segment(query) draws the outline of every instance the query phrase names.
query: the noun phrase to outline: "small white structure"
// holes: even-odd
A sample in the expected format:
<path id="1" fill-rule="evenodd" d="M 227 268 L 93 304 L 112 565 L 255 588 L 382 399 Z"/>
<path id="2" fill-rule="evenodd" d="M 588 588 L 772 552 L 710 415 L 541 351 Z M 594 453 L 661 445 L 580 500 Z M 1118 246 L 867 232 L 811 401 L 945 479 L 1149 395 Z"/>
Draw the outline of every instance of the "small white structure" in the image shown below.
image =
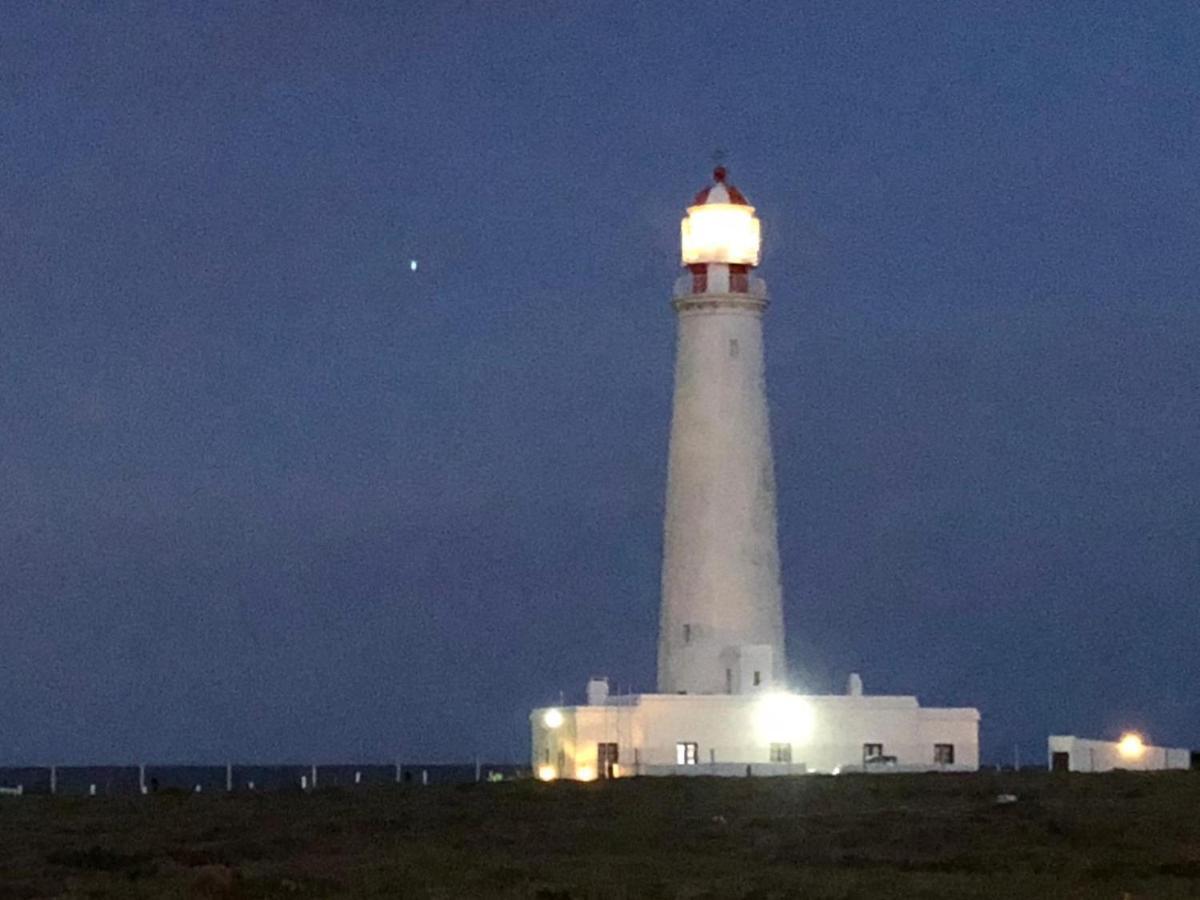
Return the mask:
<path id="1" fill-rule="evenodd" d="M 1117 769 L 1143 771 L 1190 769 L 1192 752 L 1185 748 L 1172 748 L 1149 745 L 1137 733 L 1126 733 L 1119 741 L 1107 741 L 1052 734 L 1048 739 L 1048 765 L 1052 771 L 1105 772 Z"/>
<path id="2" fill-rule="evenodd" d="M 588 780 L 625 774 L 780 774 L 849 771 L 975 770 L 978 766 L 978 711 L 972 708 L 923 710 L 913 696 L 865 696 L 860 676 L 851 675 L 846 695 L 817 696 L 788 692 L 774 472 L 765 384 L 763 318 L 768 305 L 766 285 L 752 273 L 759 261 L 761 228 L 753 208 L 718 166 L 713 184 L 698 192 L 681 225 L 681 260 L 687 271 L 676 283 L 673 301 L 678 330 L 665 518 L 657 683 L 658 693 L 611 697 L 606 678 L 588 681 L 586 706 L 543 708 L 532 712 L 532 764 L 538 777 Z"/>

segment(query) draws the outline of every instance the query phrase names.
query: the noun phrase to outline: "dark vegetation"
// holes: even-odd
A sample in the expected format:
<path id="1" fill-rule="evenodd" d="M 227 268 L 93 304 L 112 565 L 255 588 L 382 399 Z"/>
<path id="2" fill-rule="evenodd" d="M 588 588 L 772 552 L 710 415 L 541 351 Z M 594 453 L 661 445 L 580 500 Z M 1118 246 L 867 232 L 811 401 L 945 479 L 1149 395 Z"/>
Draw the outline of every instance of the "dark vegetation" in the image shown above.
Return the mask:
<path id="1" fill-rule="evenodd" d="M 0 797 L 0 897 L 261 897 L 772 898 L 1164 898 L 1200 896 L 1200 773 L 1061 775 L 1042 774 L 892 775 L 758 779 L 632 779 L 593 784 L 513 782 L 445 787 L 394 786 L 298 793 L 166 794 L 132 797 Z M 1000 793 L 1017 794 L 1016 803 L 996 804 Z"/>

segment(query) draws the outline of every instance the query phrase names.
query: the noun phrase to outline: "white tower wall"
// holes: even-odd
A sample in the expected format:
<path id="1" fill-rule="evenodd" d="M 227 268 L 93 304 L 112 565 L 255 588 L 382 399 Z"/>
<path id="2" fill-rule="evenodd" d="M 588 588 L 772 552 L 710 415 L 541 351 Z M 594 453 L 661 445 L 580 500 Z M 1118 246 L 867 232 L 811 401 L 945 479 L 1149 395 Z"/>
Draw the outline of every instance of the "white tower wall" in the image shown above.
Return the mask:
<path id="1" fill-rule="evenodd" d="M 754 279 L 755 293 L 690 293 L 676 299 L 678 335 L 666 509 L 657 689 L 664 693 L 741 693 L 783 684 L 786 674 L 773 464 L 766 397 L 762 323 L 766 300 L 761 281 Z M 710 279 L 724 287 L 728 276 Z"/>

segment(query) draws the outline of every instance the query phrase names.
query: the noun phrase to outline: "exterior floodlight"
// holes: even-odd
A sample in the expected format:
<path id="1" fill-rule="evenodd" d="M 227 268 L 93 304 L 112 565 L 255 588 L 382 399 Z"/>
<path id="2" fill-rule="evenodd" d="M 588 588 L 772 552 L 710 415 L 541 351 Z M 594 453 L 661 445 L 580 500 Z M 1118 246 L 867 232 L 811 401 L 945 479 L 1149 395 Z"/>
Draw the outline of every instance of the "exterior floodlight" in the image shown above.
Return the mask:
<path id="1" fill-rule="evenodd" d="M 548 765 L 543 765 L 538 768 L 538 778 L 543 781 L 547 782 L 555 780 L 557 776 L 557 772 L 554 766 Z"/>
<path id="2" fill-rule="evenodd" d="M 581 766 L 576 768 L 576 779 L 580 781 L 588 782 L 596 779 L 596 770 L 589 766 Z"/>
<path id="3" fill-rule="evenodd" d="M 811 739 L 815 726 L 815 712 L 811 704 L 803 697 L 787 693 L 770 693 L 758 700 L 754 712 L 755 730 L 760 743 L 786 743 L 804 745 Z"/>
<path id="4" fill-rule="evenodd" d="M 690 207 L 681 224 L 682 263 L 686 265 L 712 263 L 742 264 L 752 266 L 758 266 L 761 240 L 760 221 L 754 216 L 754 207 L 731 203 L 708 203 Z"/>
<path id="5" fill-rule="evenodd" d="M 564 718 L 560 710 L 553 708 L 546 711 L 543 716 L 543 722 L 546 727 L 552 729 L 557 729 L 563 724 Z"/>
<path id="6" fill-rule="evenodd" d="M 1134 732 L 1130 732 L 1123 735 L 1118 744 L 1118 752 L 1123 758 L 1131 760 L 1139 759 L 1144 755 L 1146 748 L 1142 737 L 1138 734 Z"/>

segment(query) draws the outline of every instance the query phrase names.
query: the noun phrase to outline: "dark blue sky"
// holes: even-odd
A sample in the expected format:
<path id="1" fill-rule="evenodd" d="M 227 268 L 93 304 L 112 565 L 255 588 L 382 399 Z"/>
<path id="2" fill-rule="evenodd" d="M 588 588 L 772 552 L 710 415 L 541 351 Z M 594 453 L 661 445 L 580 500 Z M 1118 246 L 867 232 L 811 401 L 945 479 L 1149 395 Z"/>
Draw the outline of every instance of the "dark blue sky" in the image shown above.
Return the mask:
<path id="1" fill-rule="evenodd" d="M 0 761 L 525 757 L 528 709 L 605 672 L 623 687 L 652 688 L 674 323 L 667 298 L 677 269 L 678 220 L 718 147 L 764 220 L 769 390 L 777 460 L 789 649 L 797 685 L 835 691 L 858 669 L 869 689 L 982 708 L 985 759 L 1041 756 L 1049 731 L 1104 736 L 1135 725 L 1168 744 L 1200 746 L 1200 303 L 1200 10 L 1190 3 L 835 3 L 819 4 L 6 4 L 0 34 L 0 589 Z"/>

